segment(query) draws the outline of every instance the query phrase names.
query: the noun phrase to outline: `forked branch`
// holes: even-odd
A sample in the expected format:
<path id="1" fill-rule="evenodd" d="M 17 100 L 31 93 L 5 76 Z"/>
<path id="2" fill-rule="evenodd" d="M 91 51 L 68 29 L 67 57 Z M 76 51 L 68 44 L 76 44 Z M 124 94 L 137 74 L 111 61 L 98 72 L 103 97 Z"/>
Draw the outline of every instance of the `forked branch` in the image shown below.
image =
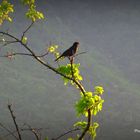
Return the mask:
<path id="1" fill-rule="evenodd" d="M 13 35 L 9 34 L 10 33 L 2 32 L 0 30 L 0 34 L 5 36 L 10 37 L 16 41 L 17 42 L 21 44 L 21 46 L 25 48 L 29 53 L 30 54 L 17 53 L 17 55 L 27 55 L 31 56 L 38 61 L 38 62 L 54 72 L 59 75 L 72 81 L 77 85 L 79 89 L 83 94 L 85 97 L 85 92 L 86 92 L 84 88 L 81 83 L 72 76 L 73 77 L 70 77 L 58 71 L 56 71 L 58 70 L 49 64 L 50 63 L 45 62 L 37 55 L 35 53 L 27 44 L 22 41 L 22 37 L 24 37 L 24 34 L 29 30 L 32 25 L 32 23 L 27 30 L 26 29 L 24 33 L 23 31 L 23 34 L 20 40 L 19 38 L 18 38 Z M 88 131 L 91 124 L 91 112 L 89 108 L 88 113 L 88 122 L 86 127 L 79 138 L 79 140 L 82 140 L 86 133 Z M 16 124 L 16 122 L 14 118 L 14 117 L 12 117 L 16 127 L 19 137 L 20 140 L 21 140 L 20 130 L 19 132 L 18 127 Z M 12 116 L 12 111 L 11 114 Z M 9 107 L 11 107 L 10 105 Z"/>
<path id="2" fill-rule="evenodd" d="M 18 140 L 22 140 L 22 139 L 19 127 L 16 121 L 16 118 L 11 107 L 13 106 L 10 104 L 8 104 L 8 108 L 10 112 L 11 116 L 13 120 L 13 122 L 15 126 L 18 136 Z"/>
<path id="3" fill-rule="evenodd" d="M 1 123 L 0 122 L 0 126 L 4 129 L 12 136 L 17 140 L 19 140 L 17 136 L 15 135 L 14 134 L 14 133 Z"/>

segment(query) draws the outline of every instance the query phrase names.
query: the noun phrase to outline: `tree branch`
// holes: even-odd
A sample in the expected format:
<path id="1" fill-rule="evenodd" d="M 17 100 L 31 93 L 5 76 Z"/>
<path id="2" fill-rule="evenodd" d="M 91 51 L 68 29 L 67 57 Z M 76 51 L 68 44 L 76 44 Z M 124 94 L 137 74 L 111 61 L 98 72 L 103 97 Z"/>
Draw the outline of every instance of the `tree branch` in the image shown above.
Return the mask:
<path id="1" fill-rule="evenodd" d="M 17 43 L 17 41 L 4 41 L 4 44 L 0 46 L 3 47 L 4 47 L 10 44 Z"/>
<path id="2" fill-rule="evenodd" d="M 0 31 L 0 34 L 5 35 L 9 37 L 10 37 L 18 42 L 19 42 L 19 39 L 12 35 L 7 32 L 4 32 Z"/>
<path id="3" fill-rule="evenodd" d="M 0 57 L 4 57 L 13 56 L 19 55 L 23 56 L 21 55 L 26 56 L 32 56 L 33 58 L 33 55 L 28 53 L 19 53 L 21 52 L 17 53 L 19 52 L 16 53 L 12 52 L 14 53 L 10 52 L 12 53 L 6 55 L 0 56 Z M 45 56 L 48 55 L 48 52 L 45 53 L 41 55 L 37 55 L 37 57 L 41 57 L 40 58 Z"/>
<path id="4" fill-rule="evenodd" d="M 29 128 L 21 128 L 20 131 L 29 131 L 33 130 L 40 131 L 45 129 L 49 129 L 47 128 L 31 128 L 33 129 Z M 16 129 L 15 131 L 11 132 L 13 131 L 8 131 L 8 134 L 7 134 L 2 137 L 8 137 L 10 135 L 14 135 L 12 134 L 17 133 Z M 18 138 L 16 139 L 18 140 Z"/>
<path id="5" fill-rule="evenodd" d="M 36 55 L 34 51 L 27 46 L 27 44 L 25 44 L 22 42 L 23 41 L 14 36 L 8 33 L 2 32 L 0 30 L 0 34 L 1 34 L 5 35 L 14 39 L 22 45 L 25 49 L 29 51 L 34 58 L 43 65 L 47 67 L 47 68 L 52 70 L 54 72 L 62 76 L 63 77 L 64 77 L 75 82 L 76 81 L 72 78 L 67 76 L 60 72 L 56 70 L 57 69 L 53 67 L 49 64 L 44 62 L 45 61 L 40 60 L 38 56 Z M 77 83 L 79 86 L 79 87 L 81 86 Z"/>
<path id="6" fill-rule="evenodd" d="M 72 77 L 67 76 L 64 74 L 58 71 L 56 71 L 58 70 L 50 65 L 51 64 L 46 63 L 39 58 L 34 52 L 34 51 L 27 46 L 27 44 L 25 44 L 22 42 L 23 41 L 19 39 L 12 35 L 8 33 L 2 32 L 0 32 L 0 34 L 2 34 L 10 37 L 14 39 L 22 45 L 25 49 L 29 51 L 34 58 L 40 63 L 57 74 L 58 74 L 63 77 L 73 81 L 78 87 L 79 89 L 83 94 L 85 97 L 85 92 L 86 92 L 84 88 L 80 82 L 76 80 Z M 82 139 L 85 135 L 86 133 L 89 129 L 91 121 L 91 111 L 89 108 L 88 113 L 88 121 L 87 126 L 79 138 L 79 140 L 83 140 Z"/>
<path id="7" fill-rule="evenodd" d="M 15 125 L 18 136 L 18 139 L 21 140 L 22 140 L 21 133 L 20 135 L 20 130 L 18 124 L 17 125 L 15 114 L 14 116 L 13 111 L 11 107 L 13 105 L 9 104 L 8 107 L 9 110 L 12 118 L 13 120 L 14 125 Z"/>
<path id="8" fill-rule="evenodd" d="M 82 52 L 80 53 L 74 55 L 76 56 L 87 53 L 88 52 Z"/>
<path id="9" fill-rule="evenodd" d="M 2 124 L 0 122 L 0 126 L 4 129 L 11 135 L 16 139 L 19 140 L 13 133 L 13 132 L 6 127 Z"/>
<path id="10" fill-rule="evenodd" d="M 91 122 L 91 111 L 92 110 L 88 109 L 88 122 L 86 127 L 79 138 L 78 139 L 78 140 L 82 140 L 85 135 L 89 129 Z"/>
<path id="11" fill-rule="evenodd" d="M 70 58 L 69 58 L 71 66 L 71 70 L 72 78 L 76 78 L 74 76 L 73 65 L 74 57 Z"/>
<path id="12" fill-rule="evenodd" d="M 52 139 L 53 140 L 57 140 L 61 138 L 70 133 L 80 130 L 80 128 L 76 128 L 71 130 L 70 130 L 64 133 L 57 137 Z"/>
<path id="13" fill-rule="evenodd" d="M 39 134 L 36 129 L 32 128 L 31 126 L 26 124 L 29 128 L 30 129 L 25 129 L 31 131 L 34 135 L 36 139 L 37 140 L 41 140 Z"/>
<path id="14" fill-rule="evenodd" d="M 21 39 L 22 40 L 25 35 L 30 28 L 31 28 L 34 23 L 33 20 L 31 23 L 26 29 L 23 33 Z"/>

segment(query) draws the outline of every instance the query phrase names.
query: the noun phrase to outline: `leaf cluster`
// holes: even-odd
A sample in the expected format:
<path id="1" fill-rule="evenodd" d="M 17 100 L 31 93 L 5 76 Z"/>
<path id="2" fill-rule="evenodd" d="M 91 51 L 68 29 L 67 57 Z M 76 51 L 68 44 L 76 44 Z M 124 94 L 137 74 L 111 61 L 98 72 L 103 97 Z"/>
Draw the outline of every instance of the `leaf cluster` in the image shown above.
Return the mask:
<path id="1" fill-rule="evenodd" d="M 102 110 L 102 106 L 104 101 L 101 97 L 101 96 L 97 94 L 101 93 L 96 91 L 94 93 L 90 92 L 86 92 L 85 95 L 81 94 L 81 96 L 80 100 L 76 102 L 76 105 L 75 105 L 78 116 L 83 115 L 87 116 L 89 108 L 91 111 L 92 115 L 96 116 L 97 113 Z M 102 87 L 101 89 L 103 89 Z"/>
<path id="2" fill-rule="evenodd" d="M 35 4 L 35 0 L 22 0 L 22 3 L 25 5 L 30 5 Z"/>
<path id="3" fill-rule="evenodd" d="M 35 22 L 37 20 L 44 19 L 44 17 L 43 13 L 38 11 L 39 10 L 36 10 L 35 0 L 22 0 L 22 2 L 23 4 L 28 6 L 28 11 L 26 13 L 26 17 L 32 20 L 32 22 Z"/>
<path id="4" fill-rule="evenodd" d="M 82 76 L 80 74 L 79 68 L 80 64 L 74 64 L 70 65 L 72 64 L 66 64 L 68 65 L 63 65 L 58 68 L 57 67 L 57 71 L 61 72 L 62 73 L 68 77 L 73 78 L 74 75 L 74 79 L 79 81 L 83 80 Z M 64 83 L 64 85 L 67 85 L 69 81 L 72 85 L 74 84 L 72 80 L 66 79 L 68 78 L 63 77 Z M 72 74 L 73 72 L 73 76 Z"/>
<path id="5" fill-rule="evenodd" d="M 58 51 L 57 50 L 57 49 L 59 46 L 55 44 L 53 44 L 49 46 L 47 50 L 47 51 L 55 56 L 55 58 L 58 58 L 60 55 Z"/>
<path id="6" fill-rule="evenodd" d="M 97 134 L 96 135 L 96 130 L 99 126 L 100 125 L 96 122 L 94 122 L 93 125 L 91 125 L 88 131 L 88 132 L 92 138 L 94 140 Z"/>
<path id="7" fill-rule="evenodd" d="M 98 112 L 102 110 L 103 103 L 104 101 L 101 97 L 101 96 L 104 92 L 104 90 L 102 86 L 96 86 L 95 85 L 93 93 L 92 91 L 88 91 L 83 94 L 81 91 L 81 98 L 77 101 L 75 105 L 76 111 L 78 116 L 85 115 L 83 116 L 88 117 L 88 110 L 90 110 L 91 114 L 91 116 L 96 116 Z M 74 77 L 77 81 L 83 80 L 82 79 L 82 75 L 81 77 L 79 68 L 80 64 L 68 64 L 66 65 L 60 66 L 57 70 L 62 73 L 69 77 L 72 77 L 72 71 L 73 69 Z M 96 130 L 99 126 L 100 125 L 96 122 L 92 123 L 91 123 L 88 129 L 87 133 L 91 136 L 92 140 L 94 140 L 96 136 Z M 73 127 L 77 127 L 79 128 L 83 131 L 87 128 L 88 124 L 88 122 L 86 121 L 79 121 L 73 125 L 75 126 Z M 72 85 L 73 83 L 74 82 L 66 78 L 62 78 L 64 79 L 64 84 L 66 85 L 69 81 Z M 78 134 L 76 138 L 70 138 L 67 140 L 78 140 L 79 138 Z"/>
<path id="8" fill-rule="evenodd" d="M 94 122 L 94 123 L 90 125 L 88 132 L 88 133 L 92 138 L 92 140 L 94 140 L 96 136 L 96 130 L 99 126 L 100 125 L 96 122 Z M 85 121 L 80 121 L 76 123 L 75 122 L 74 127 L 82 128 L 80 129 L 83 130 L 86 128 L 87 124 L 87 122 Z"/>
<path id="9" fill-rule="evenodd" d="M 13 12 L 14 12 L 14 9 L 12 4 L 10 4 L 7 0 L 3 0 L 0 5 L 0 25 L 2 25 L 3 21 L 6 20 L 12 22 L 12 18 L 8 15 Z"/>

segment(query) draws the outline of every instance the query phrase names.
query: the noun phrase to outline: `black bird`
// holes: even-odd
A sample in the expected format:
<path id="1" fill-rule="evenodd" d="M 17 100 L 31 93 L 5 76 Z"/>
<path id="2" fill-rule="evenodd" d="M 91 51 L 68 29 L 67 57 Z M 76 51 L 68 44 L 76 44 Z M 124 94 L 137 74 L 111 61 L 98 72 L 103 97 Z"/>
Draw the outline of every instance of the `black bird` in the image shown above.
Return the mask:
<path id="1" fill-rule="evenodd" d="M 72 56 L 73 58 L 74 56 L 75 55 L 77 51 L 79 46 L 79 42 L 74 42 L 72 46 L 68 49 L 61 54 L 63 55 L 61 55 L 56 59 L 55 60 L 55 61 L 59 61 L 57 60 L 60 59 L 62 57 L 68 57 L 70 60 Z"/>

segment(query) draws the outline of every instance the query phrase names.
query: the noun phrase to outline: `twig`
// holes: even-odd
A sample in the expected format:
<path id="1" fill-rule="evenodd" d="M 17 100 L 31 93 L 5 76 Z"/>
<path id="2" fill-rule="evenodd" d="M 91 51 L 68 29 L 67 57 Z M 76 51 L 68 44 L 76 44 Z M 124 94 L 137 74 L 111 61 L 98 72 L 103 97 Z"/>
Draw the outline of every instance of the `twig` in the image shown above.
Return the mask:
<path id="1" fill-rule="evenodd" d="M 86 127 L 82 133 L 78 140 L 82 140 L 85 135 L 89 129 L 91 122 L 91 111 L 92 110 L 88 109 L 88 122 Z"/>
<path id="2" fill-rule="evenodd" d="M 27 56 L 32 56 L 33 58 L 33 55 L 28 53 L 11 53 L 10 56 L 22 55 Z M 41 55 L 37 55 L 37 57 L 41 57 L 40 58 L 45 56 L 48 55 L 48 52 L 45 53 Z M 8 55 L 2 55 L 4 56 L 0 56 L 1 57 L 8 57 Z"/>
<path id="3" fill-rule="evenodd" d="M 32 129 L 37 130 L 35 131 L 40 131 L 45 129 L 49 129 L 47 128 L 31 128 L 33 129 L 28 128 L 21 128 L 20 131 L 31 131 Z M 4 137 L 9 137 L 7 136 L 12 135 L 17 132 L 16 130 L 12 132 L 7 132 L 9 133 L 3 136 Z M 17 137 L 17 139 L 18 139 L 18 138 Z"/>
<path id="4" fill-rule="evenodd" d="M 13 106 L 10 104 L 8 104 L 8 108 L 10 112 L 11 116 L 13 120 L 14 125 L 15 125 L 18 136 L 18 139 L 21 140 L 22 140 L 21 133 L 20 135 L 20 130 L 18 124 L 17 125 L 15 114 L 14 116 L 13 111 L 11 107 Z"/>
<path id="5" fill-rule="evenodd" d="M 74 77 L 73 64 L 74 57 L 73 57 L 71 58 L 70 58 L 71 70 L 72 78 L 74 79 L 76 77 Z"/>
<path id="6" fill-rule="evenodd" d="M 33 128 L 29 125 L 25 124 L 27 125 L 29 129 L 28 130 L 32 132 L 34 135 L 36 139 L 37 140 L 41 140 L 39 135 L 40 135 L 37 131 L 37 130 Z"/>
<path id="7" fill-rule="evenodd" d="M 1 46 L 6 46 L 10 44 L 17 43 L 17 41 L 5 41 L 5 43 Z"/>
<path id="8" fill-rule="evenodd" d="M 0 34 L 5 35 L 9 37 L 10 37 L 18 42 L 19 42 L 19 39 L 16 37 L 12 35 L 7 32 L 4 32 L 0 31 Z"/>
<path id="9" fill-rule="evenodd" d="M 31 23 L 26 29 L 23 33 L 21 39 L 22 40 L 25 35 L 30 28 L 31 28 L 34 23 L 33 20 Z"/>
<path id="10" fill-rule="evenodd" d="M 86 53 L 88 52 L 86 52 L 82 52 L 75 55 L 76 56 L 80 55 Z"/>
<path id="11" fill-rule="evenodd" d="M 13 132 L 6 127 L 2 124 L 0 122 L 0 126 L 4 129 L 11 135 L 16 139 L 19 140 L 13 133 Z"/>
<path id="12" fill-rule="evenodd" d="M 80 128 L 76 128 L 71 130 L 70 130 L 64 133 L 57 137 L 52 139 L 53 140 L 57 140 L 61 138 L 70 133 L 80 130 Z"/>

